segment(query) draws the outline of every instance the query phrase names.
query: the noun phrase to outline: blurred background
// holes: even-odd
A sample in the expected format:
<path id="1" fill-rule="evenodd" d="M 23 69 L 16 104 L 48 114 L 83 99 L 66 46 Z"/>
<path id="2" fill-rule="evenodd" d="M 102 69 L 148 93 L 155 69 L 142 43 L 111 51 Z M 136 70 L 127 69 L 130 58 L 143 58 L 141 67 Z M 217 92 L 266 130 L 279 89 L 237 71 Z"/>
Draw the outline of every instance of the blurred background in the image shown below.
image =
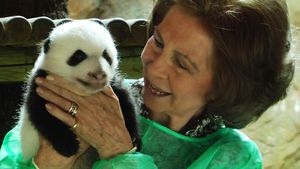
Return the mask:
<path id="1" fill-rule="evenodd" d="M 264 161 L 264 169 L 300 169 L 300 74 L 300 32 L 300 5 L 299 0 L 287 0 L 291 22 L 293 26 L 293 44 L 291 53 L 291 57 L 294 57 L 296 61 L 296 68 L 295 77 L 293 81 L 289 92 L 288 97 L 265 112 L 258 121 L 251 124 L 243 130 L 249 137 L 255 141 L 262 152 Z M 66 18 L 79 19 L 96 17 L 102 19 L 119 17 L 125 19 L 130 19 L 143 18 L 147 19 L 154 5 L 156 0 L 82 0 L 0 0 L 0 17 L 19 15 L 29 18 L 41 16 L 47 16 L 53 19 Z"/>
<path id="2" fill-rule="evenodd" d="M 290 20 L 293 26 L 293 45 L 290 53 L 291 57 L 294 57 L 296 61 L 296 69 L 294 78 L 287 98 L 269 109 L 255 122 L 244 129 L 243 130 L 246 134 L 256 142 L 263 154 L 264 165 L 264 169 L 300 169 L 300 66 L 300 29 L 300 0 L 286 0 L 289 10 Z"/>

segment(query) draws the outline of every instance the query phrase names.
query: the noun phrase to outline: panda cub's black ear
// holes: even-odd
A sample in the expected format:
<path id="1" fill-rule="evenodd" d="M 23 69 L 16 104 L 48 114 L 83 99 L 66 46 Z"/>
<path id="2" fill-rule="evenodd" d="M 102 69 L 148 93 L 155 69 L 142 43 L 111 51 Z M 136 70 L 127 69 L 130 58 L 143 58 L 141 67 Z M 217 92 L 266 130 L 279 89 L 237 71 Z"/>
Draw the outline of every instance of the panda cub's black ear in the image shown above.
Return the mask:
<path id="1" fill-rule="evenodd" d="M 43 46 L 43 52 L 46 54 L 48 51 L 50 47 L 50 44 L 51 42 L 49 38 L 48 38 L 44 41 Z"/>
<path id="2" fill-rule="evenodd" d="M 99 19 L 95 18 L 91 18 L 93 19 L 89 19 L 89 20 L 97 23 L 105 27 L 104 23 Z"/>
<path id="3" fill-rule="evenodd" d="M 62 20 L 57 23 L 56 22 L 56 27 L 61 25 L 72 21 L 71 19 L 64 19 Z"/>

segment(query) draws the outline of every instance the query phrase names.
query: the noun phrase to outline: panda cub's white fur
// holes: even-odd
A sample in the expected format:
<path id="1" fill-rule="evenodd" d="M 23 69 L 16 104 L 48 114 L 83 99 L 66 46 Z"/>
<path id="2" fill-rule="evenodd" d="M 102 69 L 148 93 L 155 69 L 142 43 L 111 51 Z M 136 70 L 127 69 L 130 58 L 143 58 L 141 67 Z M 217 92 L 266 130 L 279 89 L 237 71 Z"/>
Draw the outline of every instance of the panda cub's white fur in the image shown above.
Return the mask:
<path id="1" fill-rule="evenodd" d="M 61 122 L 50 115 L 45 109 L 44 104 L 46 101 L 40 98 L 35 91 L 36 85 L 33 80 L 39 76 L 44 76 L 48 73 L 53 73 L 61 76 L 75 85 L 87 94 L 91 94 L 96 93 L 103 89 L 117 74 L 118 62 L 117 51 L 113 39 L 108 30 L 97 21 L 87 20 L 77 20 L 62 24 L 53 29 L 53 30 L 43 44 L 40 54 L 32 70 L 26 86 L 27 90 L 24 96 L 24 102 L 20 109 L 20 118 L 18 124 L 21 128 L 21 143 L 24 160 L 29 160 L 36 154 L 39 147 L 39 133 L 48 138 L 58 152 L 66 156 L 71 156 L 77 152 L 78 142 L 73 132 Z M 136 140 L 135 118 L 132 118 L 133 132 L 132 137 Z M 130 110 L 130 102 L 127 98 L 119 100 L 125 100 L 125 104 L 129 104 L 129 111 L 134 114 L 134 110 Z M 60 140 L 64 137 L 67 137 L 66 141 Z M 60 132 L 62 128 L 64 131 Z"/>
<path id="2" fill-rule="evenodd" d="M 112 79 L 118 66 L 118 61 L 117 52 L 112 38 L 108 30 L 94 21 L 84 20 L 77 20 L 60 25 L 51 32 L 49 39 L 53 43 L 47 54 L 42 51 L 35 64 L 33 71 L 41 68 L 49 71 L 53 73 L 58 74 L 83 89 L 88 93 L 96 93 L 106 84 Z M 78 49 L 83 50 L 88 57 L 82 62 L 76 66 L 71 66 L 66 64 L 70 56 Z M 112 61 L 112 65 L 109 64 L 102 55 L 105 49 Z M 91 84 L 85 87 L 82 83 L 78 83 L 78 79 Z M 107 74 L 107 78 L 100 79 L 103 74 Z M 97 78 L 88 75 L 90 73 L 95 74 Z"/>

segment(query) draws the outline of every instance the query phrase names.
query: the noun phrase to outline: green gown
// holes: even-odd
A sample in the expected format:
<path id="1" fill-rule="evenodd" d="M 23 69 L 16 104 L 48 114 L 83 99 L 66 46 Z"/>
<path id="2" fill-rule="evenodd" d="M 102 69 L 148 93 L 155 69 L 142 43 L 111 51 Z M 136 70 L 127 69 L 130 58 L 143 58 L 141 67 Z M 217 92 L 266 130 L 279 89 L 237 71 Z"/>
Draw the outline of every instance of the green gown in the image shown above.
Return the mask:
<path id="1" fill-rule="evenodd" d="M 142 116 L 138 116 L 138 125 L 142 140 L 142 148 L 140 152 L 131 153 L 118 155 L 108 160 L 99 160 L 94 163 L 93 169 L 179 169 L 262 169 L 262 157 L 255 143 L 252 141 L 245 135 L 239 131 L 234 129 L 223 127 L 212 133 L 204 137 L 190 137 L 176 132 L 151 120 L 147 119 Z M 25 161 L 23 159 L 20 143 L 20 127 L 16 126 L 10 131 L 6 135 L 3 141 L 0 152 L 0 169 L 34 169 L 34 167 L 31 160 Z M 130 84 L 132 82 L 126 81 Z"/>
<path id="2" fill-rule="evenodd" d="M 239 131 L 233 129 L 227 128 L 220 129 L 214 133 L 202 138 L 193 138 L 182 135 L 175 132 L 153 121 L 146 119 L 142 115 L 139 119 L 139 125 L 142 135 L 142 148 L 141 152 L 119 155 L 109 160 L 99 160 L 93 165 L 93 169 L 153 169 L 157 168 L 162 169 L 242 169 L 262 169 L 262 158 L 255 143 L 242 133 Z M 23 161 L 20 146 L 19 129 L 18 125 L 6 134 L 0 152 L 0 169 L 35 169 L 30 159 L 29 161 Z"/>

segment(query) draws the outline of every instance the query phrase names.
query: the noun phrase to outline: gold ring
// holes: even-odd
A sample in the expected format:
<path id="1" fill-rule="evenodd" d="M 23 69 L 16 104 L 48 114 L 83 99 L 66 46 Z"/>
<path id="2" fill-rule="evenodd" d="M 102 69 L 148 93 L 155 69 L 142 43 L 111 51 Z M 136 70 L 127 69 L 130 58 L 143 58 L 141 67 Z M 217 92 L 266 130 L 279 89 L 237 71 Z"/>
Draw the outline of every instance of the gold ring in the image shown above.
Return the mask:
<path id="1" fill-rule="evenodd" d="M 78 112 L 78 105 L 76 103 L 72 102 L 70 107 L 68 111 L 72 116 L 75 116 Z"/>
<path id="2" fill-rule="evenodd" d="M 76 120 L 74 125 L 71 127 L 69 128 L 73 131 L 77 128 L 78 124 L 77 119 L 74 120 Z"/>

